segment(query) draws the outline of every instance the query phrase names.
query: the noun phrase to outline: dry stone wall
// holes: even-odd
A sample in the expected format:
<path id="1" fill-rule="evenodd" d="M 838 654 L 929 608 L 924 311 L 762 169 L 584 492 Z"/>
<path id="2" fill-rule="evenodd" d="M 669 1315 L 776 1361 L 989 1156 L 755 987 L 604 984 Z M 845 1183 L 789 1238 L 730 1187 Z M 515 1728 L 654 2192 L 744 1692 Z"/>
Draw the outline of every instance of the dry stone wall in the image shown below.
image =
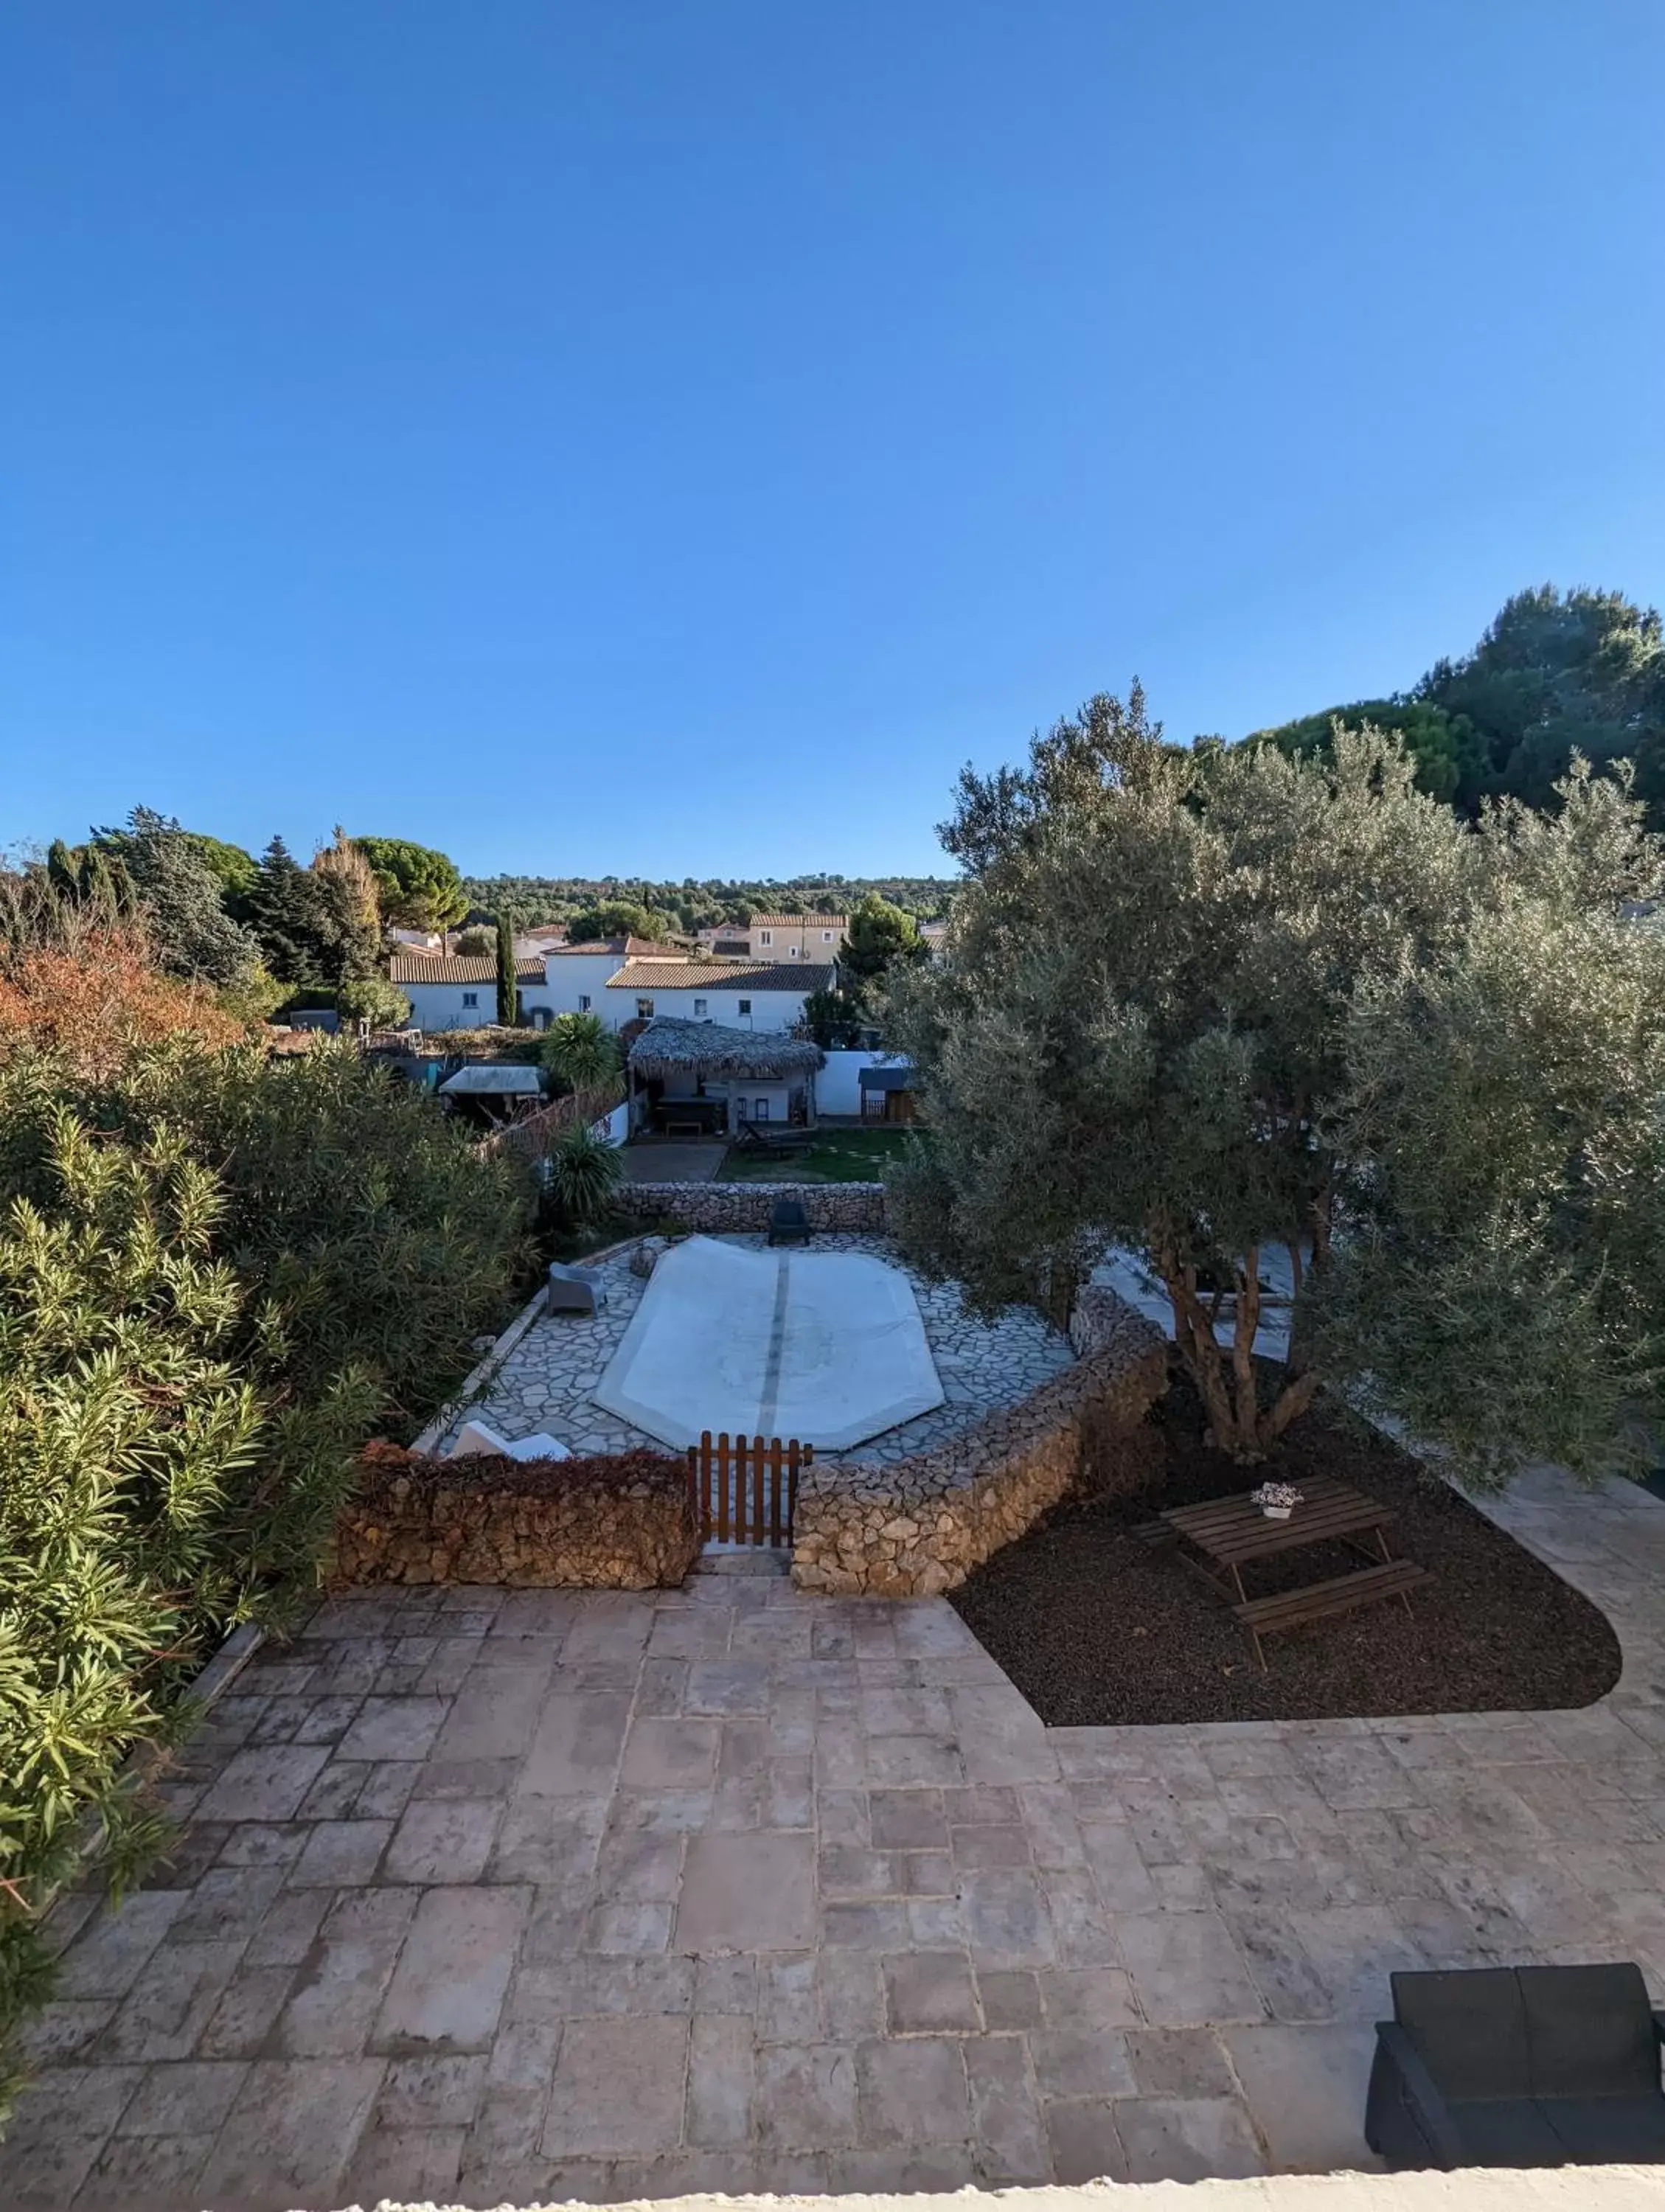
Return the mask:
<path id="1" fill-rule="evenodd" d="M 526 1462 L 483 1455 L 439 1462 L 382 1444 L 367 1450 L 355 1496 L 337 1522 L 331 1586 L 461 1583 L 636 1590 L 680 1584 L 701 1550 L 701 1533 L 683 1462 L 646 1452 L 610 1457 Z"/>
<path id="2" fill-rule="evenodd" d="M 1145 1458 L 1134 1437 L 1152 1403 L 1166 1387 L 1169 1351 L 1159 1331 L 1106 1287 L 1087 1287 L 1070 1325 L 1079 1358 L 1023 1401 L 990 1414 L 942 1446 L 889 1466 L 843 1462 L 811 1467 L 800 1480 L 794 1522 L 793 1581 L 805 1589 L 901 1597 L 933 1595 L 958 1586 L 975 1567 L 1025 1531 L 1076 1485 L 1088 1462 L 1100 1487 L 1115 1487 L 1121 1457 L 1129 1486 L 1142 1479 Z"/>
<path id="3" fill-rule="evenodd" d="M 828 1231 L 883 1233 L 885 1228 L 885 1191 L 883 1183 L 630 1182 L 621 1191 L 620 1202 L 642 1218 L 661 1219 L 692 1231 L 711 1235 L 766 1232 L 774 1206 L 785 1197 L 800 1201 L 812 1229 Z"/>

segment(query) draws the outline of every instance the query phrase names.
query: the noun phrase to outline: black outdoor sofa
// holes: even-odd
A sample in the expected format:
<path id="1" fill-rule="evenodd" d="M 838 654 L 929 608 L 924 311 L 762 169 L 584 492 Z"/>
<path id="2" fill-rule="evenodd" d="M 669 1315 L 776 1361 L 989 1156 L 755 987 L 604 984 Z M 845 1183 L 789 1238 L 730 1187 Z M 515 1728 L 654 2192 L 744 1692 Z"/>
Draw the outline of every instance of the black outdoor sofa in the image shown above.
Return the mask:
<path id="1" fill-rule="evenodd" d="M 1368 2143 L 1392 2167 L 1526 2167 L 1665 2161 L 1665 2100 L 1659 2069 L 1665 2014 L 1651 2009 L 1642 1973 L 1633 1963 L 1397 1973 L 1390 1976 L 1395 2019 L 1377 2024 L 1377 2045 L 1369 2087 L 1364 2132 Z"/>

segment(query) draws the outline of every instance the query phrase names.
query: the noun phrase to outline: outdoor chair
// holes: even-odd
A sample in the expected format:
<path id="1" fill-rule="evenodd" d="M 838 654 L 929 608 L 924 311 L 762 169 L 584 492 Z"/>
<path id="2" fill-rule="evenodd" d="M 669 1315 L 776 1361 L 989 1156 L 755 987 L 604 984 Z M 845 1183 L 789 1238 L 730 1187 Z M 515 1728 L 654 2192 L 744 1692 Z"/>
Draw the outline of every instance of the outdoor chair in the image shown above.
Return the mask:
<path id="1" fill-rule="evenodd" d="M 795 1199 L 781 1199 L 775 1203 L 771 1212 L 767 1241 L 771 1246 L 787 1243 L 809 1243 L 813 1234 L 803 1202 Z"/>
<path id="2" fill-rule="evenodd" d="M 593 1316 L 605 1303 L 605 1284 L 599 1271 L 553 1261 L 549 1265 L 545 1310 L 550 1315 L 562 1313 Z"/>
<path id="3" fill-rule="evenodd" d="M 1661 2087 L 1660 2047 L 1665 2038 L 1665 2014 L 1651 2009 L 1640 1969 L 1627 1964 L 1395 1973 L 1390 1976 L 1395 2020 L 1377 2024 L 1377 2044 L 1367 2096 L 1364 2137 L 1390 2167 L 1525 2167 L 1665 2161 L 1665 2096 Z"/>

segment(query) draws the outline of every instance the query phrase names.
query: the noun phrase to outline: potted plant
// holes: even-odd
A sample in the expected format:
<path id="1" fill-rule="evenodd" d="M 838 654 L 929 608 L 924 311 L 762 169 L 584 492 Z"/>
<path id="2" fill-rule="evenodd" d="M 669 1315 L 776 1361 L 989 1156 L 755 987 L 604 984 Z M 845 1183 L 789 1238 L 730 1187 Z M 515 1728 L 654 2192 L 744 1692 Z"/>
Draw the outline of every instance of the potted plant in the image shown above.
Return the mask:
<path id="1" fill-rule="evenodd" d="M 1264 1516 L 1280 1521 L 1289 1519 L 1294 1508 L 1302 1501 L 1302 1492 L 1294 1485 L 1269 1480 L 1250 1493 L 1251 1501 L 1256 1504 Z"/>

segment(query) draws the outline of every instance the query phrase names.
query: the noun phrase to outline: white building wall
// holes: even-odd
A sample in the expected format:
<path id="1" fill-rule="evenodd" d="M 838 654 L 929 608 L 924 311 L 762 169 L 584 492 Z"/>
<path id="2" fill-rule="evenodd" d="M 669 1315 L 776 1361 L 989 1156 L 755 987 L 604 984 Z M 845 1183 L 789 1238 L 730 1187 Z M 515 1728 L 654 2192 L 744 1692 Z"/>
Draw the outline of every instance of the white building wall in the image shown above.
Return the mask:
<path id="1" fill-rule="evenodd" d="M 404 982 L 395 985 L 411 1003 L 410 1025 L 422 1030 L 437 1031 L 481 1026 L 495 1022 L 495 985 L 488 979 L 477 983 L 435 982 Z M 471 995 L 475 1001 L 471 1006 L 464 1003 Z"/>
<path id="2" fill-rule="evenodd" d="M 804 995 L 788 991 L 752 991 L 706 985 L 695 988 L 620 988 L 605 993 L 615 1009 L 609 1018 L 609 1026 L 615 1029 L 636 1018 L 637 996 L 651 999 L 654 1016 L 688 1020 L 707 1019 L 728 1026 L 772 1033 L 790 1032 L 803 1018 Z M 743 1003 L 750 1008 L 749 1014 L 740 1012 Z"/>
<path id="3" fill-rule="evenodd" d="M 588 954 L 554 954 L 545 960 L 546 981 L 538 995 L 540 1003 L 546 1004 L 555 1015 L 587 1012 L 599 1015 L 610 1028 L 616 1029 L 634 1012 L 620 1013 L 617 1004 L 623 994 L 606 991 L 607 980 L 623 965 L 621 957 L 612 953 Z"/>

